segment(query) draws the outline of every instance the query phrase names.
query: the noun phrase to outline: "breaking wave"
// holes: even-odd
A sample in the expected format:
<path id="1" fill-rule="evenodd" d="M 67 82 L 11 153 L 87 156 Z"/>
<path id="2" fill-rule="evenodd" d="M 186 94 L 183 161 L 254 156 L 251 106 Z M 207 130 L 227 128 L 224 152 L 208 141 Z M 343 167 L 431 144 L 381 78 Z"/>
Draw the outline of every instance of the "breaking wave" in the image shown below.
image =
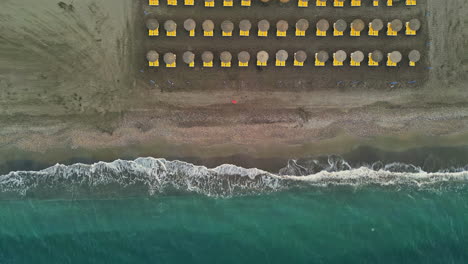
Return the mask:
<path id="1" fill-rule="evenodd" d="M 409 164 L 399 163 L 383 164 L 379 162 L 370 165 L 353 168 L 339 156 L 332 155 L 324 162 L 313 160 L 302 161 L 290 160 L 287 165 L 276 174 L 255 168 L 249 169 L 227 164 L 222 165 L 215 168 L 209 168 L 180 161 L 169 161 L 164 159 L 150 158 L 139 158 L 133 161 L 117 160 L 109 163 L 99 162 L 91 165 L 77 164 L 67 166 L 58 164 L 49 168 L 39 171 L 19 171 L 0 176 L 0 198 L 16 196 L 27 197 L 46 197 L 58 195 L 72 195 L 77 197 L 81 195 L 100 196 L 126 194 L 147 194 L 151 196 L 162 194 L 185 193 L 195 193 L 208 196 L 221 197 L 266 193 L 295 188 L 338 186 L 349 186 L 358 187 L 374 185 L 382 186 L 415 187 L 419 189 L 430 188 L 445 188 L 449 186 L 458 188 L 468 186 L 468 173 L 467 168 L 455 168 L 434 172 L 425 172 L 420 168 Z"/>

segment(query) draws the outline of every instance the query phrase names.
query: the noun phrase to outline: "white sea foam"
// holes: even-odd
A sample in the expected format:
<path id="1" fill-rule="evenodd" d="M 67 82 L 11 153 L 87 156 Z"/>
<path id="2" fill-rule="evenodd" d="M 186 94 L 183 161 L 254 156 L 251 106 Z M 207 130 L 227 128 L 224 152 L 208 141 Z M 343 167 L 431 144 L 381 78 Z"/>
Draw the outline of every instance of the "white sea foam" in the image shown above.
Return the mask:
<path id="1" fill-rule="evenodd" d="M 334 185 L 357 186 L 377 185 L 382 186 L 415 186 L 420 188 L 448 182 L 457 182 L 468 183 L 468 172 L 464 170 L 453 172 L 441 172 L 429 173 L 413 166 L 409 168 L 409 172 L 400 172 L 390 171 L 393 167 L 405 168 L 406 164 L 389 164 L 376 171 L 368 167 L 352 168 L 344 161 L 336 162 L 328 162 L 329 166 L 315 173 L 302 174 L 311 168 L 300 167 L 295 161 L 290 161 L 287 167 L 277 174 L 254 168 L 248 169 L 233 165 L 226 164 L 213 168 L 209 168 L 180 161 L 168 161 L 164 159 L 148 158 L 139 158 L 133 161 L 117 160 L 109 163 L 99 162 L 91 165 L 81 164 L 76 164 L 68 166 L 59 164 L 40 171 L 19 171 L 0 176 L 0 194 L 17 194 L 23 196 L 45 192 L 59 192 L 64 193 L 83 192 L 90 193 L 99 192 L 105 189 L 112 189 L 114 193 L 124 192 L 130 189 L 154 195 L 175 192 L 189 192 L 218 197 L 227 197 L 237 195 L 265 193 L 298 187 L 317 186 L 321 187 Z M 292 170 L 296 175 L 286 174 Z M 337 169 L 337 163 L 341 169 Z"/>

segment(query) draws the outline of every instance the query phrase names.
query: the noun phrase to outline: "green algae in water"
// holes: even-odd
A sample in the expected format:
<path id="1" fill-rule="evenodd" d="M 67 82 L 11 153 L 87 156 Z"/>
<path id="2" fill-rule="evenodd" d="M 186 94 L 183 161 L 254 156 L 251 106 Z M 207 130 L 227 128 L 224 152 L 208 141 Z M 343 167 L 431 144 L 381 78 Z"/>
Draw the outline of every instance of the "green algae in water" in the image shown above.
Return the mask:
<path id="1" fill-rule="evenodd" d="M 380 187 L 355 189 L 347 187 L 331 187 L 321 189 L 293 191 L 265 195 L 217 199 L 201 196 L 187 195 L 113 200 L 50 201 L 38 200 L 0 201 L 0 263 L 468 263 L 468 189 L 464 188 L 447 191 L 390 190 Z"/>

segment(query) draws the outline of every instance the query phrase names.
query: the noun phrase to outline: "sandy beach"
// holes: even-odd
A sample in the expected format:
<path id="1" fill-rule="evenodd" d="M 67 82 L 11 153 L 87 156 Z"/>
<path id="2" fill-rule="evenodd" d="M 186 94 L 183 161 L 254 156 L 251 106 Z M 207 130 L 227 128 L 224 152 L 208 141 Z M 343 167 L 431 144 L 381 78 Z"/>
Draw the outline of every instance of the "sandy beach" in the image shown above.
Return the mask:
<path id="1" fill-rule="evenodd" d="M 213 164 L 229 162 L 258 167 L 278 159 L 298 158 L 319 155 L 347 153 L 360 146 L 367 145 L 390 151 L 399 151 L 428 146 L 460 146 L 468 144 L 468 94 L 466 86 L 468 67 L 468 30 L 466 26 L 468 11 L 465 0 L 438 1 L 434 0 L 420 1 L 427 5 L 426 9 L 429 53 L 424 82 L 410 85 L 406 79 L 399 84 L 393 84 L 387 80 L 379 83 L 371 81 L 355 83 L 349 80 L 329 89 L 307 89 L 307 84 L 299 79 L 265 87 L 251 80 L 235 80 L 218 89 L 188 89 L 184 83 L 172 89 L 160 83 L 151 83 L 141 72 L 141 59 L 135 54 L 145 54 L 146 47 L 137 42 L 142 32 L 134 23 L 141 20 L 140 2 L 128 0 L 86 0 L 70 3 L 47 0 L 33 1 L 19 1 L 6 0 L 1 3 L 0 16 L 2 34 L 0 40 L 0 174 L 15 169 L 15 161 L 34 160 L 45 166 L 59 162 L 102 160 L 143 156 L 166 157 L 188 159 L 203 163 L 209 158 Z M 289 90 L 279 89 L 281 86 L 293 87 Z M 258 162 L 244 162 L 250 158 Z M 209 83 L 218 85 L 213 78 Z M 238 104 L 230 103 L 234 98 Z"/>

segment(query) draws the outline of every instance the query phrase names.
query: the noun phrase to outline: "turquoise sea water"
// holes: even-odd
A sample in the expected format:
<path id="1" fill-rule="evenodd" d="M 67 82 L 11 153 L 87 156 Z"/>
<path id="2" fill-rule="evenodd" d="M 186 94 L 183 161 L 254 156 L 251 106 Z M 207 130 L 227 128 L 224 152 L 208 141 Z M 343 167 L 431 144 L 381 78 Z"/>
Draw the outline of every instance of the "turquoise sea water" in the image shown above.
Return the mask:
<path id="1" fill-rule="evenodd" d="M 468 263 L 468 189 L 464 185 L 458 189 L 455 181 L 449 187 L 422 190 L 410 187 L 395 187 L 369 186 L 357 188 L 349 186 L 336 186 L 288 190 L 267 194 L 227 198 L 215 198 L 190 194 L 105 200 L 13 200 L 0 202 L 0 263 L 341 263 Z"/>

